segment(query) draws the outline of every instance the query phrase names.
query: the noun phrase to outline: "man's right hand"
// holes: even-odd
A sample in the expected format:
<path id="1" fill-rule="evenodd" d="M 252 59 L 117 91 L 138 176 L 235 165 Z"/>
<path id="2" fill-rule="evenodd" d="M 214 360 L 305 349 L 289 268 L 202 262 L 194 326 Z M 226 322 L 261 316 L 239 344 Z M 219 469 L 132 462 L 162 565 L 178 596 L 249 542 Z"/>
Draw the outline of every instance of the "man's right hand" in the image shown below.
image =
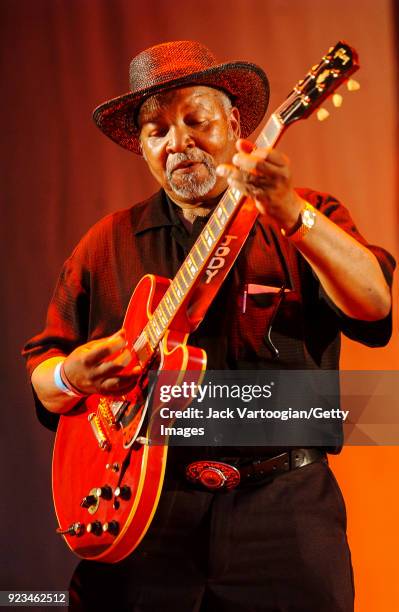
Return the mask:
<path id="1" fill-rule="evenodd" d="M 127 345 L 126 332 L 122 329 L 113 335 L 102 339 L 91 341 L 78 347 L 65 359 L 64 366 L 65 375 L 70 383 L 83 394 L 122 394 L 134 385 L 137 377 L 141 372 L 140 366 L 135 366 L 129 374 L 123 373 L 123 369 L 132 361 L 132 354 Z"/>
<path id="2" fill-rule="evenodd" d="M 57 413 L 64 413 L 69 411 L 80 399 L 68 395 L 59 389 L 54 382 L 54 369 L 60 361 L 65 361 L 63 366 L 65 375 L 72 386 L 84 395 L 99 394 L 121 395 L 133 387 L 141 373 L 141 369 L 139 365 L 129 368 L 128 372 L 123 370 L 132 362 L 132 354 L 127 345 L 125 330 L 121 329 L 116 333 L 108 337 L 92 341 L 78 347 L 66 357 L 60 356 L 53 357 L 39 364 L 32 373 L 32 384 L 40 400 L 49 411 Z"/>

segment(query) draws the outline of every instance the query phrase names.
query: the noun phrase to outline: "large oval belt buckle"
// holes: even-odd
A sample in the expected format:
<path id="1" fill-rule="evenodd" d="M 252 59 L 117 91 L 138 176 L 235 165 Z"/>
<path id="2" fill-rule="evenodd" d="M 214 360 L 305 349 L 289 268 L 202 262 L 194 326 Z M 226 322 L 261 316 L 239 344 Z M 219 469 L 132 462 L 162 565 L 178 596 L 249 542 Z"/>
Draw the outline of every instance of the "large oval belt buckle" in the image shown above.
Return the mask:
<path id="1" fill-rule="evenodd" d="M 213 461 L 197 461 L 188 465 L 185 472 L 186 477 L 191 483 L 200 484 L 205 488 L 209 490 L 215 490 L 223 488 L 228 489 L 228 490 L 237 487 L 240 481 L 240 474 L 237 468 L 226 463 Z"/>

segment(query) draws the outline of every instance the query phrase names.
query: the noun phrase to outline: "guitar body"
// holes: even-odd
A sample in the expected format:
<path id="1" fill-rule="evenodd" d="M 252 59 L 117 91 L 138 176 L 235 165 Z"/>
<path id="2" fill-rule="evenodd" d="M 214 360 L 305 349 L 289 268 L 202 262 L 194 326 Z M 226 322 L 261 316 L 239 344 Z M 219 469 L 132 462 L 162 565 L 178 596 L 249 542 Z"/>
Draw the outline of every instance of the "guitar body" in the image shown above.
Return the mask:
<path id="1" fill-rule="evenodd" d="M 53 456 L 53 495 L 60 531 L 70 531 L 63 534 L 69 548 L 79 557 L 112 563 L 121 560 L 133 551 L 145 534 L 156 510 L 163 483 L 167 454 L 167 444 L 150 445 L 149 441 L 159 407 L 153 404 L 150 418 L 147 411 L 151 391 L 147 378 L 122 397 L 93 395 L 71 413 L 61 416 L 56 437 Z M 206 355 L 204 350 L 186 345 L 188 332 L 169 329 L 160 343 L 156 358 L 159 371 L 165 372 L 168 384 L 182 384 L 186 370 L 189 382 L 201 383 L 206 364 Z M 133 344 L 171 283 L 168 279 L 147 275 L 141 280 L 133 294 L 126 313 L 124 324 L 129 345 Z M 117 423 L 112 423 L 112 410 L 121 405 L 126 405 L 122 418 Z M 184 325 L 183 316 L 179 318 L 180 330 Z"/>

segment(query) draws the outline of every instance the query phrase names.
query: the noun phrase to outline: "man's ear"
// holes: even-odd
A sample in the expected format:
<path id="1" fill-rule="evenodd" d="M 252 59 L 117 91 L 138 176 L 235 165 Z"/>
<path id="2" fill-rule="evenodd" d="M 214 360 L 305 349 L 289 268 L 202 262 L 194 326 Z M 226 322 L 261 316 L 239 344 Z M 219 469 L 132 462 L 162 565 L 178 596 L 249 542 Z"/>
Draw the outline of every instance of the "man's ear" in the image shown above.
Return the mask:
<path id="1" fill-rule="evenodd" d="M 229 119 L 232 132 L 234 136 L 235 141 L 236 140 L 241 137 L 240 115 L 239 111 L 237 107 L 232 107 L 230 111 Z"/>

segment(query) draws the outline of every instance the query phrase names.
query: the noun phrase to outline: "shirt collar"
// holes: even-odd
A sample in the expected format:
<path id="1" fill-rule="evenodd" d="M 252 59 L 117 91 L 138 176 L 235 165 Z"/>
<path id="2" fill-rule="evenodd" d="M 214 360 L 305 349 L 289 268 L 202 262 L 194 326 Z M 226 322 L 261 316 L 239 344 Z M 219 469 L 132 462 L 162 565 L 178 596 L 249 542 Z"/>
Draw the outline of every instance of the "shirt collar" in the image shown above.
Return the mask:
<path id="1" fill-rule="evenodd" d="M 175 226 L 184 227 L 183 224 L 176 211 L 176 206 L 163 189 L 162 189 L 146 201 L 141 211 L 141 216 L 137 219 L 137 224 L 133 232 L 136 235 L 146 231 L 160 227 Z M 220 197 L 223 197 L 224 191 Z"/>
<path id="2" fill-rule="evenodd" d="M 163 189 L 162 189 L 144 203 L 146 204 L 141 207 L 141 214 L 138 219 L 133 233 L 136 235 L 146 231 L 160 227 L 179 225 L 179 221 L 170 201 Z"/>

